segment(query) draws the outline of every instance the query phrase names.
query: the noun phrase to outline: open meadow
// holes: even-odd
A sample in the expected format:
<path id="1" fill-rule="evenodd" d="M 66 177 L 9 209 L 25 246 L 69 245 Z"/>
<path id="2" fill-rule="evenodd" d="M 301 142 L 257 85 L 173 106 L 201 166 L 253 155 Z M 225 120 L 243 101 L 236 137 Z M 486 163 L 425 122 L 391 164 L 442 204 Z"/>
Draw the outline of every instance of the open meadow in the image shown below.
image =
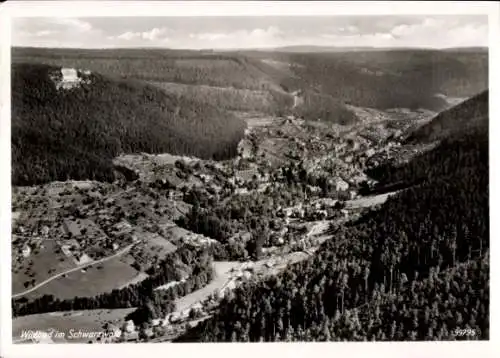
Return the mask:
<path id="1" fill-rule="evenodd" d="M 60 299 L 68 299 L 76 296 L 83 297 L 90 297 L 98 295 L 102 293 L 108 292 L 127 284 L 137 276 L 139 272 L 126 262 L 124 257 L 117 257 L 100 264 L 95 264 L 84 269 L 73 272 L 52 281 L 25 296 L 31 299 L 45 295 L 52 295 Z"/>

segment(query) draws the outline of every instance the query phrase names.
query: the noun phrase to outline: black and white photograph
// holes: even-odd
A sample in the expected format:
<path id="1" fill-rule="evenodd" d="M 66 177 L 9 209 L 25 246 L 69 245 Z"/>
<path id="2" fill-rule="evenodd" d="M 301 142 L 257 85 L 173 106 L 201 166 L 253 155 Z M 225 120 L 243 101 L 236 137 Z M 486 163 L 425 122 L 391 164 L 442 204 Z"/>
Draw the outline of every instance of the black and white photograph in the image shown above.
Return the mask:
<path id="1" fill-rule="evenodd" d="M 386 2 L 385 12 L 367 13 L 265 14 L 221 14 L 173 16 L 166 11 L 140 14 L 104 11 L 64 14 L 56 11 L 10 17 L 8 98 L 10 122 L 5 146 L 9 151 L 2 181 L 2 223 L 8 226 L 2 269 L 2 299 L 9 308 L 7 338 L 13 346 L 30 347 L 35 355 L 37 344 L 70 345 L 173 343 L 314 343 L 379 342 L 486 342 L 492 341 L 490 311 L 490 186 L 489 99 L 492 31 L 487 10 L 499 11 L 496 3 L 484 4 L 459 13 L 423 11 L 393 14 Z M 298 8 L 296 3 L 279 2 L 274 6 Z M 183 8 L 192 9 L 192 2 L 182 2 Z M 378 346 L 366 346 L 367 354 Z"/>

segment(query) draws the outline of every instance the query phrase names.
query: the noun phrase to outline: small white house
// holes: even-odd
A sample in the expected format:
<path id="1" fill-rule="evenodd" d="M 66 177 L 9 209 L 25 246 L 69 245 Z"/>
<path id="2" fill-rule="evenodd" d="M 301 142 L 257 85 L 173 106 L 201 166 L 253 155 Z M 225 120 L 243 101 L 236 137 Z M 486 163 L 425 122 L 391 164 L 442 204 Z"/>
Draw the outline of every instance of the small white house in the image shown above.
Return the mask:
<path id="1" fill-rule="evenodd" d="M 148 328 L 144 330 L 144 335 L 149 338 L 153 337 L 154 335 L 153 329 L 152 328 Z"/>
<path id="2" fill-rule="evenodd" d="M 77 264 L 80 265 L 82 265 L 91 262 L 92 260 L 86 253 L 82 253 L 78 258 L 77 256 Z"/>
<path id="3" fill-rule="evenodd" d="M 49 232 L 49 227 L 47 226 L 43 226 L 41 230 L 41 234 L 44 236 L 48 236 Z"/>
<path id="4" fill-rule="evenodd" d="M 151 323 L 153 327 L 162 325 L 162 320 L 160 319 L 153 319 Z"/>
<path id="5" fill-rule="evenodd" d="M 365 154 L 366 154 L 367 157 L 370 157 L 374 155 L 375 154 L 375 150 L 372 148 L 371 148 L 367 150 Z"/>
<path id="6" fill-rule="evenodd" d="M 77 82 L 78 80 L 78 75 L 76 69 L 72 68 L 62 68 L 61 70 L 62 78 L 63 76 L 62 81 L 65 82 Z"/>
<path id="7" fill-rule="evenodd" d="M 249 271 L 245 271 L 243 275 L 244 278 L 248 280 L 249 279 L 250 279 L 252 275 Z"/>
<path id="8" fill-rule="evenodd" d="M 135 326 L 133 321 L 132 320 L 128 320 L 130 321 L 125 322 L 124 327 L 125 332 L 130 333 L 134 332 L 135 330 Z"/>
<path id="9" fill-rule="evenodd" d="M 26 245 L 22 250 L 22 255 L 25 257 L 29 257 L 31 253 L 31 249 L 29 245 Z"/>
<path id="10" fill-rule="evenodd" d="M 349 184 L 345 181 L 343 179 L 337 178 L 337 179 L 335 182 L 336 191 L 344 191 L 348 190 L 349 186 Z"/>

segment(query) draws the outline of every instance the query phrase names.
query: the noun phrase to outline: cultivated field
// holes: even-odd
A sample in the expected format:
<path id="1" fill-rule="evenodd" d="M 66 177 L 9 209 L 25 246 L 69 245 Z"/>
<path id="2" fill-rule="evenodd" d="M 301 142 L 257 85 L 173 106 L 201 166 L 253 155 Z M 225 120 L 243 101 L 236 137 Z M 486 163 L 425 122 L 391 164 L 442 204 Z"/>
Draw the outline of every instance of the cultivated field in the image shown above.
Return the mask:
<path id="1" fill-rule="evenodd" d="M 67 257 L 59 250 L 56 242 L 52 240 L 44 240 L 39 248 L 33 250 L 29 258 L 23 258 L 22 264 L 17 264 L 13 262 L 12 293 L 15 294 L 23 291 L 33 286 L 31 285 L 26 287 L 24 284 L 28 281 L 35 280 L 34 285 L 35 285 L 57 274 L 71 269 L 77 267 L 74 263 L 73 259 Z"/>
<path id="2" fill-rule="evenodd" d="M 36 290 L 26 295 L 27 298 L 32 299 L 48 294 L 53 295 L 57 298 L 62 299 L 68 299 L 76 296 L 83 297 L 89 297 L 108 292 L 127 284 L 137 276 L 139 272 L 127 263 L 125 258 L 119 256 L 102 263 L 102 265 L 98 264 L 87 267 L 84 272 L 78 271 L 70 273 L 65 277 L 61 277 L 52 281 Z"/>

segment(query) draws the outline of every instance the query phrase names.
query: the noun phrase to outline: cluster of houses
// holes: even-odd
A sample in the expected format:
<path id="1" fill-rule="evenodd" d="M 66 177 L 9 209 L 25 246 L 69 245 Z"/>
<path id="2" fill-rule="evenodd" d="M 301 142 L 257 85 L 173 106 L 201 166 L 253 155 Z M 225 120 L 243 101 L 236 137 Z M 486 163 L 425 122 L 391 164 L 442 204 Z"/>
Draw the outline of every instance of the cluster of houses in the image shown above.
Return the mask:
<path id="1" fill-rule="evenodd" d="M 30 256 L 34 248 L 43 248 L 43 240 L 49 238 L 50 230 L 48 226 L 44 225 L 38 230 L 34 230 L 30 233 L 29 240 L 25 240 L 27 239 L 25 227 L 21 225 L 16 227 L 15 232 L 18 234 L 13 234 L 12 243 L 13 241 L 13 247 L 17 246 L 15 245 L 16 239 L 20 237 L 24 239 L 18 242 L 22 242 L 22 245 L 18 246 L 18 252 L 22 257 L 27 258 Z"/>
<path id="2" fill-rule="evenodd" d="M 289 225 L 293 219 L 302 219 L 308 221 L 322 220 L 333 217 L 343 216 L 347 216 L 348 212 L 344 209 L 341 201 L 328 198 L 322 198 L 309 203 L 301 203 L 297 206 L 286 208 L 278 208 L 277 215 L 285 219 L 285 223 Z"/>

